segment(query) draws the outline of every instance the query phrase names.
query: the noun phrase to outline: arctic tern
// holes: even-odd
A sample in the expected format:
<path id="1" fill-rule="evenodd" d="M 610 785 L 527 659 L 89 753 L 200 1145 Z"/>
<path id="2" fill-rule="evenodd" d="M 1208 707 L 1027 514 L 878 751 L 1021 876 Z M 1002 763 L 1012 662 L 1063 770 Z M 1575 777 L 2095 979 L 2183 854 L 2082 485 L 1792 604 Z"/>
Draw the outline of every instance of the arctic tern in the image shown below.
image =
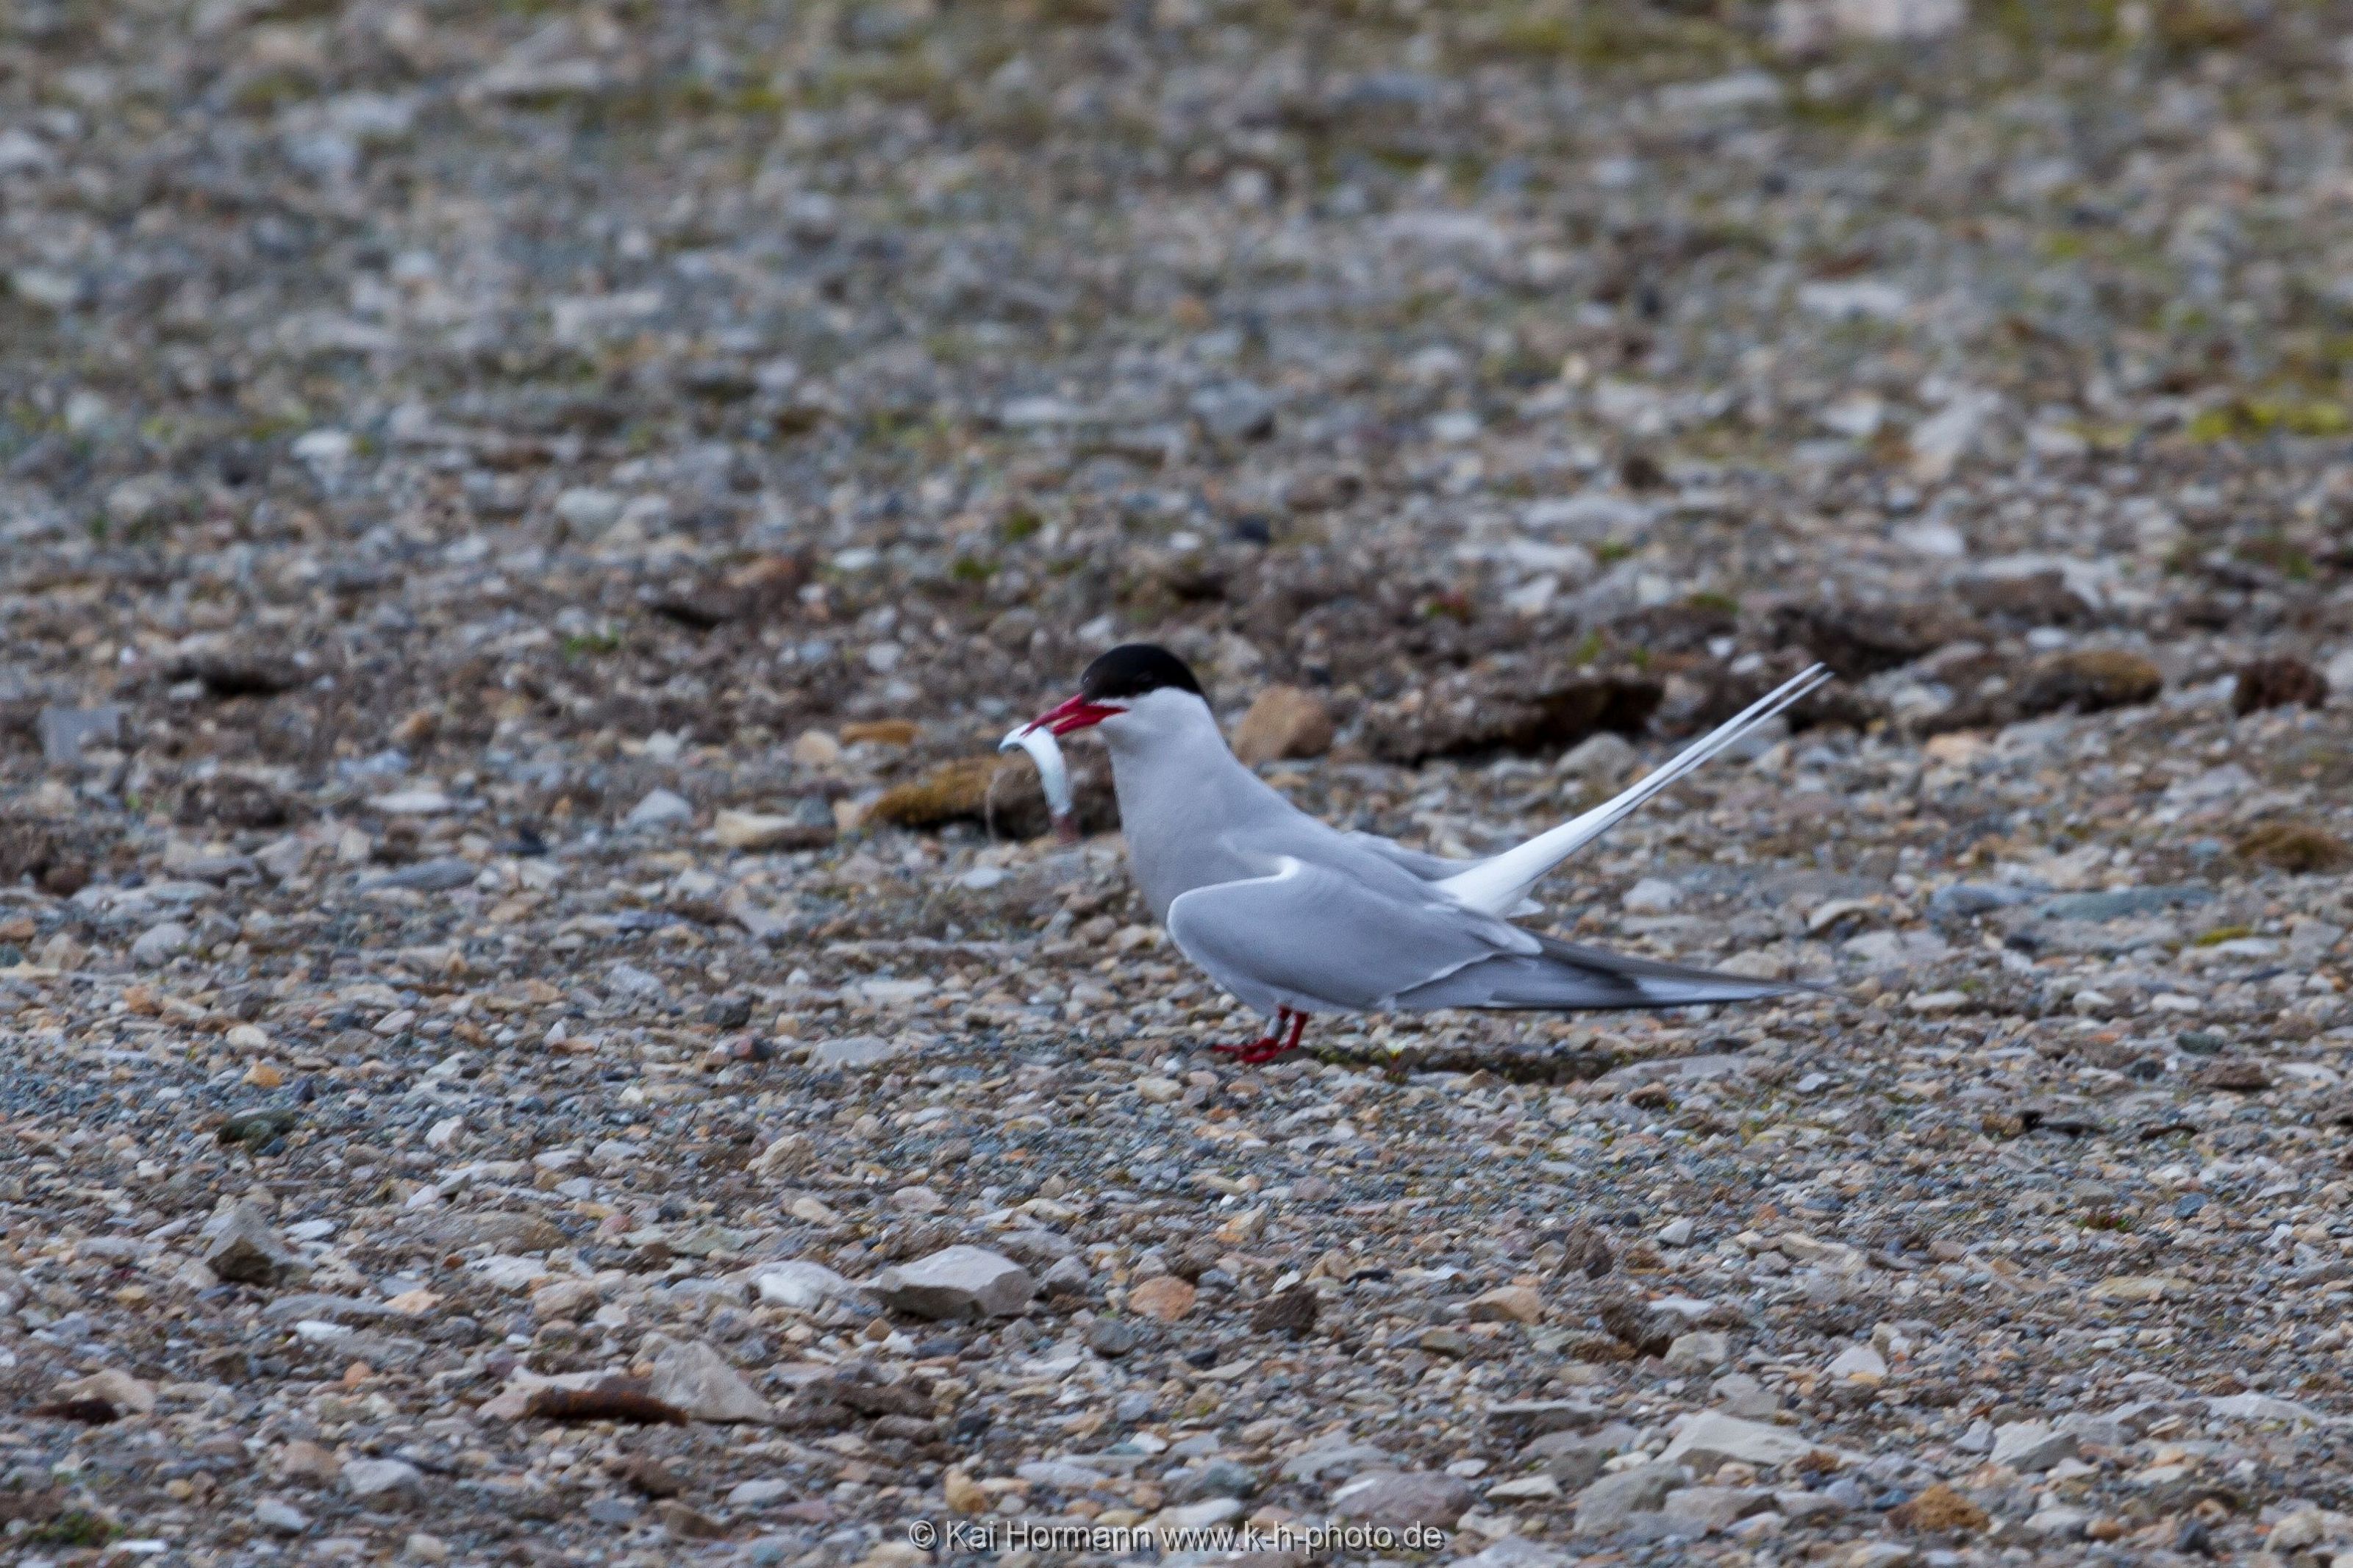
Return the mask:
<path id="1" fill-rule="evenodd" d="M 1479 860 L 1460 860 L 1422 853 L 1372 834 L 1339 830 L 1301 811 L 1232 755 L 1191 668 L 1164 647 L 1130 643 L 1104 652 L 1083 671 L 1078 693 L 1008 738 L 1099 728 L 1107 747 L 1132 869 L 1145 901 L 1181 952 L 1221 987 L 1268 1019 L 1266 1033 L 1248 1045 L 1213 1047 L 1245 1062 L 1265 1062 L 1296 1048 L 1307 1018 L 1317 1014 L 1444 1008 L 1556 1010 L 1653 1008 L 1757 1000 L 1803 987 L 1610 953 L 1526 930 L 1506 917 L 1534 910 L 1525 895 L 1547 871 L 1657 795 L 1831 678 L 1819 664 L 1784 684 L 1608 802 L 1514 847 Z"/>

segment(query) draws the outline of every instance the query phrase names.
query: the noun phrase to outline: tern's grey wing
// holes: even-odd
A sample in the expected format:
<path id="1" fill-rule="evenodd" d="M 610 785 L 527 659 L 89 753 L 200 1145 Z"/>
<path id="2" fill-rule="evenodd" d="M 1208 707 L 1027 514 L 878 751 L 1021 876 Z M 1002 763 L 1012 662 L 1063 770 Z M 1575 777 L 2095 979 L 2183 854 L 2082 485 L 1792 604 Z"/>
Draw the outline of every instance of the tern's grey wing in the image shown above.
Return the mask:
<path id="1" fill-rule="evenodd" d="M 1423 880 L 1435 881 L 1458 873 L 1475 863 L 1410 849 L 1392 839 L 1364 831 L 1348 831 L 1342 836 L 1350 843 L 1377 855 Z"/>
<path id="2" fill-rule="evenodd" d="M 1755 979 L 1622 955 L 1536 935 L 1541 950 L 1536 954 L 1504 953 L 1467 965 L 1396 997 L 1397 1007 L 1413 1010 L 1451 1007 L 1559 1010 L 1652 1008 L 1756 1000 L 1810 987 L 1787 983 Z"/>
<path id="3" fill-rule="evenodd" d="M 1364 831 L 1348 831 L 1340 836 L 1345 842 L 1403 869 L 1423 882 L 1439 882 L 1476 866 L 1476 861 L 1457 859 L 1411 849 L 1390 839 Z M 1504 913 L 1517 918 L 1541 912 L 1542 906 L 1532 900 L 1525 900 Z"/>
<path id="4" fill-rule="evenodd" d="M 1418 885 L 1394 875 L 1362 879 L 1285 855 L 1274 874 L 1192 889 L 1173 900 L 1165 923 L 1178 948 L 1244 1003 L 1269 1012 L 1283 1005 L 1315 1011 L 1382 1007 L 1399 993 L 1437 982 L 1454 971 L 1505 952 L 1540 953 L 1537 939 L 1504 922 L 1419 893 Z"/>

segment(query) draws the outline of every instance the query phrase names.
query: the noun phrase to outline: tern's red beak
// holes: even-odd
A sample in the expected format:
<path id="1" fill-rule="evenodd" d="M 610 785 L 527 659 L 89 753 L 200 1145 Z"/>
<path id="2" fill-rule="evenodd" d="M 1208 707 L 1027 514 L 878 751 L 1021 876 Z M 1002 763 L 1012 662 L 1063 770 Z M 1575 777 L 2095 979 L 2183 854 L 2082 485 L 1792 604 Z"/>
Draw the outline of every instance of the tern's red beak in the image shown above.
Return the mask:
<path id="1" fill-rule="evenodd" d="M 1092 703 L 1082 695 L 1073 697 L 1033 721 L 1029 729 L 1043 727 L 1058 737 L 1097 724 L 1124 710 L 1121 708 Z"/>

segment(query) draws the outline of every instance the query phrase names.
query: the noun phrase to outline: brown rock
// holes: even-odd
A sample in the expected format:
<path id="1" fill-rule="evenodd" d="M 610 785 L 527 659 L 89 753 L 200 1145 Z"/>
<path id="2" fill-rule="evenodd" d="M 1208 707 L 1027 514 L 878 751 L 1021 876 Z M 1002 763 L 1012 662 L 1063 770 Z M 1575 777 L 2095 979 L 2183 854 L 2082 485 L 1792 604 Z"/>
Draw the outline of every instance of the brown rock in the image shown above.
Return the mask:
<path id="1" fill-rule="evenodd" d="M 1977 629 L 1964 618 L 1936 604 L 1905 605 L 1822 605 L 1781 606 L 1772 619 L 1778 642 L 1802 647 L 1844 679 L 1858 679 L 1905 665 L 1941 647 L 1971 635 Z"/>
<path id="2" fill-rule="evenodd" d="M 322 1487 L 331 1487 L 339 1479 L 343 1468 L 341 1460 L 331 1451 L 315 1441 L 297 1438 L 289 1442 L 279 1451 L 276 1463 L 279 1475 L 285 1480 Z"/>
<path id="3" fill-rule="evenodd" d="M 707 630 L 730 622 L 771 616 L 787 610 L 793 596 L 807 575 L 807 563 L 791 557 L 771 556 L 761 558 L 723 576 L 681 580 L 653 594 L 646 605 L 654 614 L 697 630 Z"/>
<path id="4" fill-rule="evenodd" d="M 69 896 L 88 883 L 90 851 L 69 826 L 26 816 L 0 817 L 0 883 L 13 883 L 25 876 L 33 876 L 45 890 L 60 897 Z"/>
<path id="5" fill-rule="evenodd" d="M 2017 575 L 1976 577 L 1965 580 L 1957 586 L 1957 597 L 1973 612 L 2020 631 L 2038 626 L 2082 625 L 2092 619 L 2094 607 L 2066 585 L 2063 575 L 2055 570 Z"/>
<path id="6" fill-rule="evenodd" d="M 674 1499 L 668 1499 L 657 1503 L 651 1511 L 655 1519 L 673 1536 L 681 1540 L 709 1541 L 723 1538 L 727 1531 L 725 1524 Z"/>
<path id="7" fill-rule="evenodd" d="M 103 1400 L 122 1412 L 140 1415 L 153 1414 L 156 1406 L 156 1394 L 152 1385 L 118 1369 L 109 1368 L 59 1386 L 58 1396 L 68 1400 Z"/>
<path id="8" fill-rule="evenodd" d="M 1043 836 L 1053 826 L 1035 770 L 1026 758 L 988 756 L 959 759 L 934 768 L 921 779 L 889 790 L 868 807 L 863 822 L 914 829 L 934 829 L 959 822 L 981 823 L 995 838 L 1024 839 Z M 1071 770 L 1076 811 L 1082 831 L 1092 833 L 1116 828 L 1118 818 L 1106 766 L 1074 763 Z"/>
<path id="9" fill-rule="evenodd" d="M 958 821 L 979 821 L 987 818 L 992 782 L 1000 770 L 1011 773 L 1011 767 L 993 756 L 963 758 L 936 767 L 919 780 L 890 789 L 870 805 L 864 815 L 863 822 L 913 828 L 933 828 Z"/>
<path id="10" fill-rule="evenodd" d="M 2064 710 L 2090 713 L 2148 702 L 2162 690 L 2162 674 L 2155 664 L 2138 654 L 2116 649 L 2080 649 L 2056 654 L 2037 666 L 2022 683 L 2015 700 L 2019 718 L 2031 718 Z"/>
<path id="11" fill-rule="evenodd" d="M 1247 764 L 1320 756 L 1329 750 L 1335 736 L 1335 723 L 1325 701 L 1315 693 L 1298 687 L 1279 685 L 1268 688 L 1254 701 L 1234 734 L 1233 749 L 1237 757 Z"/>
<path id="12" fill-rule="evenodd" d="M 1364 1473 L 1350 1479 L 1332 1495 L 1330 1511 L 1339 1519 L 1398 1528 L 1418 1524 L 1451 1529 L 1476 1500 L 1476 1494 L 1462 1479 L 1440 1472 L 1381 1470 Z"/>
<path id="13" fill-rule="evenodd" d="M 1659 705 L 1664 689 L 1661 682 L 1638 675 L 1553 676 L 1500 664 L 1453 675 L 1366 710 L 1363 723 L 1364 743 L 1379 760 L 1411 764 L 1437 757 L 1499 751 L 1531 753 L 1566 747 L 1600 731 L 1638 733 Z"/>
<path id="14" fill-rule="evenodd" d="M 1613 1296 L 1601 1305 L 1599 1314 L 1603 1327 L 1617 1340 L 1642 1355 L 1663 1355 L 1682 1329 L 1682 1322 L 1656 1310 L 1630 1295 Z"/>
<path id="15" fill-rule="evenodd" d="M 1130 1310 L 1162 1321 L 1174 1321 L 1187 1316 L 1198 1298 L 1198 1288 L 1174 1275 L 1162 1275 L 1130 1287 L 1126 1300 Z"/>
<path id="16" fill-rule="evenodd" d="M 2261 1063 L 2246 1059 L 2232 1059 L 2216 1062 L 2194 1075 L 2191 1082 L 2199 1088 L 2236 1092 L 2262 1092 L 2274 1087 L 2274 1080 L 2266 1068 Z"/>
<path id="17" fill-rule="evenodd" d="M 1475 1298 L 1466 1305 L 1466 1315 L 1472 1321 L 1535 1323 L 1542 1320 L 1545 1308 L 1541 1294 L 1532 1287 L 1513 1285 L 1494 1289 Z"/>
<path id="18" fill-rule="evenodd" d="M 2303 660 L 2291 657 L 2251 660 L 2238 668 L 2232 700 L 2233 710 L 2240 715 L 2295 703 L 2316 710 L 2324 706 L 2330 692 L 2327 678 Z"/>
<path id="19" fill-rule="evenodd" d="M 206 1245 L 202 1260 L 222 1280 L 262 1286 L 283 1285 L 307 1272 L 298 1254 L 280 1237 L 266 1214 L 250 1200 L 225 1201 L 201 1233 Z"/>
<path id="20" fill-rule="evenodd" d="M 816 822 L 797 815 L 781 815 L 722 808 L 713 816 L 712 837 L 724 847 L 750 852 L 766 852 L 822 847 L 832 842 L 837 834 L 831 822 Z"/>
<path id="21" fill-rule="evenodd" d="M 287 691 L 305 683 L 305 672 L 291 658 L 266 652 L 215 650 L 190 654 L 169 664 L 165 672 L 174 681 L 197 680 L 214 699 L 225 700 L 245 696 L 268 697 Z"/>
<path id="22" fill-rule="evenodd" d="M 655 1456 L 640 1454 L 628 1456 L 618 1464 L 615 1472 L 619 1479 L 635 1490 L 649 1498 L 665 1499 L 678 1497 L 685 1489 L 685 1483 Z"/>
<path id="23" fill-rule="evenodd" d="M 1599 1228 L 1587 1222 L 1579 1221 L 1570 1226 L 1561 1238 L 1565 1254 L 1560 1268 L 1560 1273 L 1581 1272 L 1588 1279 L 1598 1279 L 1608 1274 L 1615 1265 L 1614 1254 Z"/>
<path id="24" fill-rule="evenodd" d="M 444 1213 L 421 1226 L 417 1238 L 424 1243 L 454 1251 L 475 1246 L 488 1246 L 499 1252 L 519 1254 L 543 1252 L 565 1244 L 565 1234 L 544 1219 L 532 1215 L 501 1212 Z"/>
<path id="25" fill-rule="evenodd" d="M 918 727 L 913 721 L 901 719 L 845 722 L 838 736 L 844 744 L 870 742 L 903 749 L 913 744 L 919 734 Z"/>
<path id="26" fill-rule="evenodd" d="M 1936 1533 L 1951 1531 L 1980 1531 L 1991 1522 L 1988 1512 L 1946 1483 L 1937 1481 L 1888 1512 L 1887 1521 L 1896 1528 L 1915 1533 Z"/>
<path id="27" fill-rule="evenodd" d="M 971 1514 L 983 1512 L 992 1507 L 993 1499 L 962 1469 L 950 1468 L 943 1479 L 943 1493 L 949 1507 L 956 1512 Z"/>
<path id="28" fill-rule="evenodd" d="M 2241 859 L 2294 874 L 2337 870 L 2353 862 L 2353 847 L 2334 834 L 2316 825 L 2295 820 L 2279 820 L 2260 825 L 2242 836 L 2233 851 Z"/>
<path id="29" fill-rule="evenodd" d="M 261 781 L 230 773 L 219 773 L 190 784 L 181 792 L 175 818 L 184 825 L 207 825 L 227 828 L 255 830 L 284 826 L 293 815 L 292 804 L 278 791 Z"/>
<path id="30" fill-rule="evenodd" d="M 1320 1300 L 1314 1289 L 1302 1286 L 1271 1296 L 1260 1302 L 1251 1313 L 1250 1325 L 1253 1331 L 1262 1333 L 1304 1334 L 1314 1327 L 1320 1310 Z"/>

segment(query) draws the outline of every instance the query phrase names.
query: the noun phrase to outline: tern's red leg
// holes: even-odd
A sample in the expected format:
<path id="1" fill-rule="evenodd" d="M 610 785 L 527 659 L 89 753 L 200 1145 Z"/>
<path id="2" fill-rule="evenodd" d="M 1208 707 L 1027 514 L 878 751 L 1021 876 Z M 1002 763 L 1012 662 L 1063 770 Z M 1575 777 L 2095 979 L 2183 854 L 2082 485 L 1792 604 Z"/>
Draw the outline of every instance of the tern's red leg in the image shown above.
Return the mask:
<path id="1" fill-rule="evenodd" d="M 1245 1064 L 1261 1062 L 1280 1054 L 1283 1048 L 1280 1044 L 1284 1021 L 1294 1016 L 1287 1006 L 1279 1008 L 1277 1017 L 1269 1033 L 1251 1042 L 1233 1045 L 1213 1045 L 1208 1047 L 1213 1053 L 1228 1055 Z M 1305 1015 L 1297 1015 L 1303 1023 Z M 1294 1042 L 1297 1031 L 1293 1029 Z"/>
<path id="2" fill-rule="evenodd" d="M 1268 1036 L 1248 1047 L 1232 1048 L 1237 1060 L 1243 1065 L 1259 1065 L 1277 1058 L 1297 1049 L 1308 1015 L 1284 1007 L 1280 1010 L 1274 1029 Z M 1283 1021 L 1287 1017 L 1291 1022 L 1287 1039 L 1282 1037 Z"/>

